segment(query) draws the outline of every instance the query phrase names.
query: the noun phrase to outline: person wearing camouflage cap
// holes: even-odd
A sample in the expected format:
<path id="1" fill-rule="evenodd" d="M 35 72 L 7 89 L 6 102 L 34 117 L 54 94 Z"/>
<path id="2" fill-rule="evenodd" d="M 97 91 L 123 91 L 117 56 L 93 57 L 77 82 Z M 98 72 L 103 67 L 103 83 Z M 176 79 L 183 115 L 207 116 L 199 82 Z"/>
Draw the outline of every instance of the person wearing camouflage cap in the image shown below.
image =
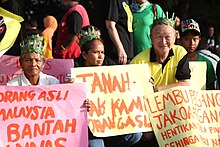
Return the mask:
<path id="1" fill-rule="evenodd" d="M 46 85 L 59 84 L 59 80 L 56 78 L 52 76 L 42 73 L 42 71 L 45 65 L 45 60 L 44 56 L 45 44 L 43 36 L 38 34 L 34 34 L 36 35 L 30 35 L 25 37 L 23 41 L 20 43 L 21 53 L 19 60 L 20 65 L 22 69 L 22 73 L 16 77 L 10 80 L 7 84 L 9 86 L 21 86 L 40 85 Z"/>

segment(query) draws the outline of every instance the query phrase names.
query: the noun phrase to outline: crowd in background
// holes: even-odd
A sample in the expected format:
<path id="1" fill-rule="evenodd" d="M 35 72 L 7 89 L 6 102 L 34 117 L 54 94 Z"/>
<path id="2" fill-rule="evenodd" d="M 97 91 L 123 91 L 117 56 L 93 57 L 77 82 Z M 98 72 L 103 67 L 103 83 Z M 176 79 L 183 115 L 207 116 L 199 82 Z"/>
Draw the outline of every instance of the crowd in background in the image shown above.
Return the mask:
<path id="1" fill-rule="evenodd" d="M 59 21 L 61 20 L 62 16 L 65 12 L 66 11 L 61 8 L 61 0 L 46 1 L 42 0 L 29 0 L 25 1 L 9 0 L 1 0 L 0 2 L 1 7 L 11 10 L 16 14 L 17 14 L 24 17 L 22 18 L 25 18 L 25 22 L 23 22 L 23 32 L 25 32 L 26 31 L 25 26 L 27 22 L 31 19 L 35 19 L 38 20 L 38 27 L 39 31 L 44 29 L 43 21 L 43 17 L 44 17 L 48 14 L 52 15 Z M 85 7 L 87 11 L 92 25 L 96 26 L 101 29 L 104 27 L 103 16 L 104 18 L 103 7 L 103 3 L 105 3 L 101 0 L 81 0 L 80 3 Z M 214 35 L 216 40 L 219 40 L 219 29 L 216 24 L 213 23 L 207 20 L 205 24 L 200 24 L 202 35 L 206 35 L 206 31 L 210 25 L 215 28 Z M 164 3 L 162 5 L 167 2 L 162 2 L 159 0 L 149 0 L 152 1 L 160 3 Z M 217 41 L 217 49 L 219 46 L 219 41 Z M 166 6 L 166 10 L 167 8 L 169 6 Z M 172 11 L 170 12 L 174 12 L 176 11 Z"/>

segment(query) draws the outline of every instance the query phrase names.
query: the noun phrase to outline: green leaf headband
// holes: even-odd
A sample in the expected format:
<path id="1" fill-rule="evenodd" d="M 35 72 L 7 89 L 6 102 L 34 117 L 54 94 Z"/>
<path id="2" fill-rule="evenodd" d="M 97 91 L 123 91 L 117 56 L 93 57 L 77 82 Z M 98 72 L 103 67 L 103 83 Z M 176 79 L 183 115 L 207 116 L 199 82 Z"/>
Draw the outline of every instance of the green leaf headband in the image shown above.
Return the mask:
<path id="1" fill-rule="evenodd" d="M 101 40 L 100 34 L 101 35 L 100 31 L 97 27 L 93 26 L 88 26 L 86 27 L 82 29 L 81 29 L 80 33 L 80 37 L 79 41 L 80 39 L 79 46 L 81 47 L 88 42 L 94 40 L 94 39 L 98 39 Z"/>
<path id="2" fill-rule="evenodd" d="M 175 28 L 175 23 L 174 14 L 173 12 L 172 18 L 168 18 L 168 13 L 167 11 L 167 16 L 163 18 L 155 19 L 153 22 L 152 28 L 158 25 L 164 25 L 162 24 L 167 25 L 168 25 L 174 28 Z"/>
<path id="3" fill-rule="evenodd" d="M 38 53 L 43 56 L 44 54 L 45 49 L 46 45 L 44 41 L 44 37 L 38 34 L 34 35 L 27 36 L 20 44 L 21 50 L 21 55 L 29 53 L 34 53 L 32 52 Z"/>

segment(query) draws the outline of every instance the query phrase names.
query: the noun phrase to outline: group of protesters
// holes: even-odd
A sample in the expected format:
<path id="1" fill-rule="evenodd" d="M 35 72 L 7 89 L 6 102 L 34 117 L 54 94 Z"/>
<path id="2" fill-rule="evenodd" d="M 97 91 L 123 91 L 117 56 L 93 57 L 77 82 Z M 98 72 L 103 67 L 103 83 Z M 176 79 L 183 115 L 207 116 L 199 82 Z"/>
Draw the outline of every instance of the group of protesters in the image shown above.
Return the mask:
<path id="1" fill-rule="evenodd" d="M 105 0 L 105 18 L 103 21 L 104 27 L 98 28 L 90 24 L 90 19 L 85 8 L 79 4 L 79 0 L 63 0 L 62 4 L 67 11 L 57 26 L 53 16 L 47 16 L 44 21 L 47 26 L 54 26 L 42 32 L 34 31 L 30 32 L 24 36 L 20 43 L 20 57 L 19 61 L 22 68 L 22 74 L 8 81 L 7 86 L 47 85 L 59 84 L 59 80 L 52 76 L 42 73 L 45 63 L 45 58 L 73 59 L 75 67 L 105 66 L 135 64 L 148 64 L 150 75 L 149 84 L 152 84 L 155 93 L 157 92 L 178 86 L 190 86 L 191 71 L 189 65 L 189 61 L 204 61 L 207 67 L 206 74 L 206 90 L 218 90 L 220 81 L 220 65 L 219 58 L 215 51 L 215 47 L 209 48 L 208 38 L 203 40 L 199 25 L 195 20 L 191 18 L 181 21 L 179 36 L 177 38 L 176 21 L 176 16 L 169 17 L 169 14 L 164 12 L 159 5 L 151 3 L 146 0 Z M 158 145 L 154 132 L 147 132 L 128 134 L 118 136 L 101 138 L 95 137 L 89 130 L 89 147 L 99 147 L 110 146 L 115 147 L 120 146 L 124 147 L 131 146 L 142 146 L 146 145 L 154 147 Z M 5 53 L 12 45 L 17 37 L 20 29 L 19 24 L 22 20 L 20 17 L 1 8 L 0 32 L 1 46 L 0 51 Z M 9 23 L 6 22 L 8 17 L 17 24 L 9 27 Z M 57 31 L 56 39 L 55 43 L 51 43 L 54 31 Z M 72 83 L 75 79 L 70 79 L 66 82 Z M 13 33 L 9 29 L 18 29 Z M 3 43 L 9 45 L 4 47 Z"/>

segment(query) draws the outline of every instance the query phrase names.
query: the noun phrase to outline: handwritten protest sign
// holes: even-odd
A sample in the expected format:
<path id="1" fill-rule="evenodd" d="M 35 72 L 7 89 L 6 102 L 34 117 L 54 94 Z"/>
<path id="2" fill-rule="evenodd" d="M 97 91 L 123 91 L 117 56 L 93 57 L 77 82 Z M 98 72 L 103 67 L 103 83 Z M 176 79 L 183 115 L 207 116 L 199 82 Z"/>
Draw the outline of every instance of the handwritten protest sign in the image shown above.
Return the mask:
<path id="1" fill-rule="evenodd" d="M 65 79 L 67 74 L 70 74 L 70 68 L 74 67 L 74 64 L 72 59 L 46 59 L 46 62 L 45 67 L 43 70 L 44 73 L 51 75 L 59 79 L 60 81 L 60 83 L 64 83 Z M 10 79 L 15 77 L 21 73 L 22 71 L 22 70 L 19 63 L 19 57 L 15 56 L 11 56 L 3 55 L 4 56 L 0 57 L 0 85 L 5 85 Z"/>
<path id="2" fill-rule="evenodd" d="M 148 95 L 145 97 L 146 107 L 150 114 L 150 119 L 152 123 L 153 128 L 159 143 L 160 147 L 182 147 L 186 146 L 195 147 L 213 147 L 220 146 L 220 108 L 220 91 L 218 90 L 209 91 L 203 90 L 193 90 L 188 87 L 178 87 L 159 92 L 152 95 Z"/>
<path id="3" fill-rule="evenodd" d="M 88 145 L 88 137 L 87 115 L 87 110 L 84 104 L 84 101 L 86 97 L 86 83 L 81 83 L 77 84 L 65 84 L 42 86 L 19 86 L 15 87 L 5 86 L 0 86 L 0 147 L 56 147 L 87 147 Z"/>
<path id="4" fill-rule="evenodd" d="M 191 61 L 190 60 L 189 65 L 191 72 L 191 78 L 190 80 L 191 86 L 193 89 L 204 90 L 206 89 L 206 69 L 207 71 L 206 62 L 204 61 Z"/>
<path id="5" fill-rule="evenodd" d="M 71 68 L 71 76 L 75 78 L 76 82 L 86 82 L 88 86 L 87 86 L 89 98 L 91 102 L 91 109 L 89 113 L 88 125 L 93 134 L 93 135 L 101 137 L 118 135 L 139 132 L 150 131 L 152 130 L 145 107 L 143 97 L 145 94 L 152 93 L 153 89 L 151 84 L 149 84 L 149 70 L 147 64 L 133 65 L 127 65 L 107 66 L 97 67 L 75 68 Z"/>

